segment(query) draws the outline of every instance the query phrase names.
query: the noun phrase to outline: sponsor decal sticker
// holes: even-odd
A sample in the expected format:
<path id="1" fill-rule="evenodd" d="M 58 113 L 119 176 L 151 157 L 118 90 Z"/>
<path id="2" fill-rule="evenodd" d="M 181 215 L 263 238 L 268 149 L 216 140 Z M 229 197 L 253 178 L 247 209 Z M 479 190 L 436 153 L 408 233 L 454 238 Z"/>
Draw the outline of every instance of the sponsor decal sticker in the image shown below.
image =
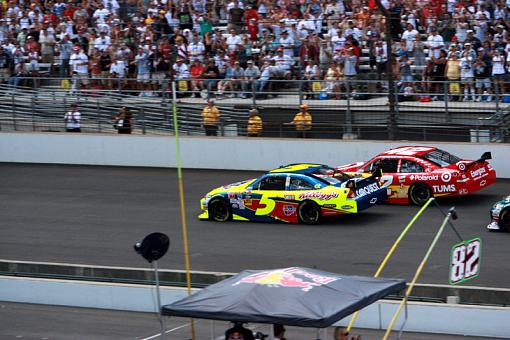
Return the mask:
<path id="1" fill-rule="evenodd" d="M 370 202 L 371 204 L 375 204 L 377 202 L 377 198 L 375 197 L 371 199 Z"/>
<path id="2" fill-rule="evenodd" d="M 484 167 L 480 168 L 470 172 L 470 175 L 474 178 L 476 179 L 478 177 L 483 177 L 487 175 L 486 170 L 487 169 L 483 168 Z"/>
<path id="3" fill-rule="evenodd" d="M 447 183 L 451 180 L 452 176 L 450 173 L 446 172 L 441 174 L 441 179 L 442 181 Z"/>
<path id="4" fill-rule="evenodd" d="M 323 207 L 326 208 L 335 208 L 336 206 L 336 204 L 324 204 Z"/>
<path id="5" fill-rule="evenodd" d="M 373 183 L 369 185 L 356 190 L 356 196 L 358 196 L 362 197 L 366 195 L 370 194 L 378 190 L 379 188 L 380 187 L 376 184 L 378 183 Z"/>
<path id="6" fill-rule="evenodd" d="M 228 198 L 230 199 L 234 199 L 236 197 L 236 193 L 228 193 Z"/>
<path id="7" fill-rule="evenodd" d="M 439 179 L 439 177 L 438 175 L 434 175 L 430 174 L 432 175 L 411 175 L 410 178 L 411 180 L 424 181 L 435 181 Z"/>
<path id="8" fill-rule="evenodd" d="M 486 185 L 486 180 L 482 180 L 481 182 L 480 180 L 480 187 L 482 187 Z"/>
<path id="9" fill-rule="evenodd" d="M 345 205 L 341 207 L 341 209 L 346 210 L 352 209 L 352 206 Z"/>
<path id="10" fill-rule="evenodd" d="M 458 166 L 459 169 L 463 171 L 464 170 L 466 169 L 466 165 L 463 163 L 459 163 Z"/>
<path id="11" fill-rule="evenodd" d="M 296 211 L 296 207 L 292 205 L 284 205 L 283 207 L 283 211 L 286 217 L 287 216 L 291 216 L 295 215 Z"/>
<path id="12" fill-rule="evenodd" d="M 399 182 L 401 183 L 405 182 L 406 176 L 404 175 L 399 175 L 398 178 Z"/>
<path id="13" fill-rule="evenodd" d="M 285 195 L 284 198 L 286 200 L 294 200 L 294 195 Z"/>
<path id="14" fill-rule="evenodd" d="M 241 279 L 232 285 L 247 284 L 255 284 L 262 285 L 274 288 L 289 287 L 299 288 L 305 292 L 309 291 L 315 287 L 325 285 L 338 280 L 341 278 L 318 275 L 308 272 L 299 268 L 292 267 L 294 268 L 289 268 L 277 270 L 267 271 L 250 275 Z"/>
<path id="15" fill-rule="evenodd" d="M 439 193 L 451 192 L 455 192 L 456 190 L 456 188 L 454 184 L 449 184 L 451 185 L 434 185 L 433 188 L 434 192 Z"/>
<path id="16" fill-rule="evenodd" d="M 338 197 L 338 193 L 336 192 L 327 193 L 321 192 L 305 192 L 298 195 L 299 199 L 303 199 L 314 198 L 320 200 L 327 200 Z"/>
<path id="17" fill-rule="evenodd" d="M 460 195 L 464 195 L 468 194 L 468 190 L 464 188 L 463 188 L 459 190 L 459 193 Z"/>

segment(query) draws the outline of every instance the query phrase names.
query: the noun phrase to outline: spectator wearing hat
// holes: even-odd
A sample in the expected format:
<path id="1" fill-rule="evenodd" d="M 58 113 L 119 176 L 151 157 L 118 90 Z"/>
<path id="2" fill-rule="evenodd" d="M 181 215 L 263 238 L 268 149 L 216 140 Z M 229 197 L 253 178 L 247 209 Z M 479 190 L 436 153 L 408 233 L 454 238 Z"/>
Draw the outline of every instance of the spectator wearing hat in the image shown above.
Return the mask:
<path id="1" fill-rule="evenodd" d="M 491 72 L 491 68 L 488 62 L 484 58 L 480 53 L 476 59 L 474 65 L 475 83 L 475 87 L 477 95 L 476 99 L 477 103 L 483 99 L 482 95 L 485 93 L 487 94 L 485 100 L 490 101 L 492 100 L 492 95 Z"/>
<path id="2" fill-rule="evenodd" d="M 451 55 L 448 58 L 445 72 L 447 81 L 449 82 L 449 93 L 454 95 L 453 97 L 449 97 L 451 101 L 456 101 L 460 98 L 458 96 L 454 96 L 460 94 L 460 82 L 459 84 L 461 73 L 460 65 L 460 61 L 459 56 L 461 52 L 455 51 L 449 54 Z"/>
<path id="3" fill-rule="evenodd" d="M 137 84 L 139 91 L 146 90 L 151 78 L 150 73 L 149 56 L 147 52 L 140 46 L 132 64 L 136 66 Z"/>
<path id="4" fill-rule="evenodd" d="M 255 108 L 254 108 L 249 111 L 249 117 L 247 125 L 247 133 L 248 137 L 258 137 L 261 135 L 263 127 L 263 122 L 261 118 L 257 109 Z"/>
<path id="5" fill-rule="evenodd" d="M 59 73 L 60 77 L 62 77 L 67 76 L 70 72 L 69 65 L 70 59 L 72 52 L 72 47 L 73 47 L 72 43 L 68 34 L 65 34 L 62 39 L 59 43 L 58 45 L 58 49 L 60 53 L 58 58 L 60 59 L 60 64 Z"/>
<path id="6" fill-rule="evenodd" d="M 79 46 L 73 46 L 73 53 L 70 58 L 70 63 L 73 81 L 72 88 L 74 92 L 80 89 L 81 85 L 87 86 L 89 81 L 88 80 L 88 66 L 89 62 L 88 57 L 83 51 L 83 49 Z"/>
<path id="7" fill-rule="evenodd" d="M 300 105 L 300 111 L 296 114 L 294 118 L 289 124 L 294 125 L 297 132 L 297 136 L 301 138 L 309 138 L 309 133 L 312 128 L 312 117 L 308 110 L 308 106 L 305 102 L 305 104 Z"/>
<path id="8" fill-rule="evenodd" d="M 294 62 L 292 58 L 284 53 L 283 47 L 279 47 L 277 51 L 276 55 L 271 59 L 275 61 L 275 73 L 277 77 L 282 79 L 289 80 L 292 78 L 292 67 Z"/>
<path id="9" fill-rule="evenodd" d="M 495 87 L 500 95 L 505 93 L 505 82 L 504 84 L 505 76 L 505 57 L 499 50 L 495 50 L 492 59 L 492 77 L 494 84 L 495 82 L 496 87 Z"/>
<path id="10" fill-rule="evenodd" d="M 335 327 L 334 334 L 334 340 L 349 340 L 349 332 L 347 328 L 345 327 L 337 326 L 339 327 Z"/>
<path id="11" fill-rule="evenodd" d="M 81 127 L 80 123 L 81 119 L 81 115 L 79 111 L 77 109 L 77 104 L 73 103 L 70 107 L 70 110 L 66 113 L 64 117 L 64 121 L 66 126 L 66 131 L 69 132 L 81 132 Z"/>
<path id="12" fill-rule="evenodd" d="M 407 23 L 406 28 L 402 35 L 402 39 L 406 42 L 405 43 L 408 53 L 412 54 L 414 51 L 414 49 L 416 42 L 419 38 L 419 33 L 414 27 L 411 23 Z"/>
<path id="13" fill-rule="evenodd" d="M 253 60 L 248 60 L 247 62 L 247 66 L 244 72 L 245 84 L 245 88 L 255 90 L 255 84 L 261 73 L 257 65 L 254 64 Z M 247 97 L 247 93 L 246 92 L 242 94 L 242 97 L 246 98 Z"/>
<path id="14" fill-rule="evenodd" d="M 463 86 L 463 90 L 464 94 L 463 101 L 469 101 L 474 100 L 474 70 L 473 66 L 474 60 L 470 53 L 468 49 L 463 51 L 462 56 L 460 60 L 461 78 L 461 85 Z M 471 95 L 471 97 L 468 96 Z"/>
<path id="15" fill-rule="evenodd" d="M 443 38 L 438 33 L 436 28 L 431 26 L 430 30 L 431 32 L 427 40 L 426 46 L 429 48 L 429 57 L 431 58 L 433 57 L 437 59 L 440 55 L 440 50 L 444 48 L 445 47 Z"/>
<path id="16" fill-rule="evenodd" d="M 221 115 L 219 109 L 215 105 L 215 101 L 209 98 L 207 106 L 203 109 L 202 116 L 202 125 L 204 128 L 207 136 L 217 136 L 218 129 L 220 122 L 220 117 Z"/>
<path id="17" fill-rule="evenodd" d="M 465 40 L 465 44 L 468 43 L 472 46 L 472 47 L 476 52 L 481 46 L 481 42 L 475 35 L 473 30 L 470 29 L 466 31 L 467 35 Z"/>
<path id="18" fill-rule="evenodd" d="M 293 59 L 294 55 L 295 42 L 293 38 L 289 36 L 289 32 L 285 29 L 282 33 L 280 38 L 279 41 L 280 46 L 283 48 L 283 54 L 288 57 Z"/>

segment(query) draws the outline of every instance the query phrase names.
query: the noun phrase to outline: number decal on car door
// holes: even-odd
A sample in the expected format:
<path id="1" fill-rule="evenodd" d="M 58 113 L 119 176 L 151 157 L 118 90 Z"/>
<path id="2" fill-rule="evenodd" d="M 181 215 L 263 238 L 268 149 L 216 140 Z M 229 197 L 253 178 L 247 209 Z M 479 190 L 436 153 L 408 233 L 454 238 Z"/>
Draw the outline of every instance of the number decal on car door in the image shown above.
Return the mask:
<path id="1" fill-rule="evenodd" d="M 266 195 L 262 195 L 262 196 L 259 202 L 259 206 L 264 205 L 263 207 L 260 207 L 256 209 L 255 215 L 267 215 L 273 211 L 275 207 L 276 203 L 275 201 L 270 198 Z"/>

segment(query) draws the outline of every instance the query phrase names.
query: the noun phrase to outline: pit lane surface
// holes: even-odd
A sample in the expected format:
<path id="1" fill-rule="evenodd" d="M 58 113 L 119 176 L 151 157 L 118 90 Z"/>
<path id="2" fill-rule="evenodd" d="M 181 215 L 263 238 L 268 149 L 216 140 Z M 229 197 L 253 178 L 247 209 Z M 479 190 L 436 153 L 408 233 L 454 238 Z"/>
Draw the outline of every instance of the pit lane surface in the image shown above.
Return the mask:
<path id="1" fill-rule="evenodd" d="M 168 233 L 172 242 L 170 251 L 160 262 L 160 269 L 184 269 L 183 245 L 176 170 L 170 169 L 0 164 L 0 259 L 119 266 L 142 267 L 149 266 L 133 250 L 133 244 L 149 233 L 157 231 Z M 257 269 L 296 266 L 307 266 L 344 274 L 372 275 L 391 245 L 411 218 L 419 209 L 414 206 L 396 206 L 384 205 L 369 209 L 358 215 L 340 216 L 317 226 L 238 222 L 218 223 L 198 220 L 199 199 L 212 188 L 229 183 L 258 176 L 260 172 L 201 170 L 183 170 L 191 266 L 192 270 L 235 272 L 248 268 Z M 455 224 L 465 240 L 479 236 L 483 239 L 483 257 L 480 277 L 464 284 L 509 288 L 510 276 L 510 263 L 508 258 L 509 233 L 489 233 L 485 228 L 489 221 L 488 208 L 503 196 L 510 194 L 510 180 L 498 180 L 496 184 L 472 196 L 440 200 L 440 204 L 446 209 L 453 205 L 457 207 L 459 218 Z M 442 216 L 436 208 L 430 207 L 403 241 L 382 276 L 411 279 L 442 220 Z M 447 284 L 450 248 L 459 241 L 451 230 L 446 229 L 418 282 Z"/>
<path id="2" fill-rule="evenodd" d="M 144 340 L 159 339 L 160 326 L 156 315 L 152 313 L 141 313 L 41 305 L 10 303 L 2 302 L 0 306 L 0 319 L 2 323 L 0 334 L 0 339 L 97 339 L 111 340 L 116 339 L 140 339 Z M 220 337 L 232 324 L 217 321 L 213 323 L 208 320 L 194 320 L 196 339 L 225 339 Z M 166 332 L 165 339 L 190 339 L 189 318 L 165 318 Z M 409 340 L 428 339 L 426 340 L 495 339 L 482 337 L 467 337 L 450 335 L 430 334 L 405 332 L 403 337 Z M 302 340 L 317 339 L 316 329 L 291 327 L 286 327 L 286 335 L 287 339 Z M 385 332 L 381 331 L 362 329 L 352 329 L 351 334 L 356 335 L 361 334 L 364 340 L 381 339 Z M 250 324 L 249 327 L 253 330 L 269 334 L 271 330 L 268 325 Z M 329 328 L 323 340 L 332 339 L 333 329 Z"/>

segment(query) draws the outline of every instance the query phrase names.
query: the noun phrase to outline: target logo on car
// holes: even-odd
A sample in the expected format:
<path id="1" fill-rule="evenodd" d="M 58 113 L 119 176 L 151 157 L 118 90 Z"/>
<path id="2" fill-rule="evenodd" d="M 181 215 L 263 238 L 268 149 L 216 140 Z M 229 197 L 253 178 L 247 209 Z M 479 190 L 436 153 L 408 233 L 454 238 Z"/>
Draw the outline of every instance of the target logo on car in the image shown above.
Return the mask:
<path id="1" fill-rule="evenodd" d="M 452 176 L 451 173 L 446 172 L 441 174 L 441 180 L 446 183 L 447 183 L 451 180 Z"/>

